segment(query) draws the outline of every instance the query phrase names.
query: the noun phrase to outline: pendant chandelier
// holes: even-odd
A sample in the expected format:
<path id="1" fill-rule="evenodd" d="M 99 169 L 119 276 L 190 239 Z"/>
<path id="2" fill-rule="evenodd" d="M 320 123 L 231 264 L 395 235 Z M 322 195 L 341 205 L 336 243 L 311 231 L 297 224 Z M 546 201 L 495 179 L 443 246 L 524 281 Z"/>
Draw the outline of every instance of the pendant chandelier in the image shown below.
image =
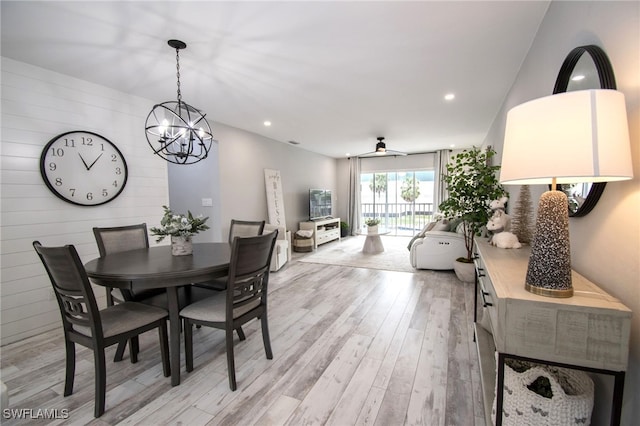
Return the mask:
<path id="1" fill-rule="evenodd" d="M 186 48 L 186 44 L 178 40 L 169 40 L 167 44 L 176 50 L 177 101 L 169 101 L 154 105 L 146 120 L 145 127 L 147 141 L 155 153 L 167 161 L 176 164 L 194 164 L 206 158 L 212 146 L 213 138 L 209 124 L 205 118 L 205 114 L 196 108 L 182 101 L 180 86 L 180 74 L 179 51 Z"/>

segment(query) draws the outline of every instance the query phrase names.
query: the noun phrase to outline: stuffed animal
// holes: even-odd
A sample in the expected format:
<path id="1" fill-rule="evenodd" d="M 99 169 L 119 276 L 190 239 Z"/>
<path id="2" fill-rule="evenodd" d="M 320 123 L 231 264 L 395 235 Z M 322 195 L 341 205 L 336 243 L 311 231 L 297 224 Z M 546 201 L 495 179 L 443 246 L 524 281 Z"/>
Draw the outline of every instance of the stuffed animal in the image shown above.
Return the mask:
<path id="1" fill-rule="evenodd" d="M 493 212 L 492 218 L 499 216 L 503 216 L 500 219 L 503 224 L 504 231 L 511 231 L 511 218 L 505 211 L 505 207 L 508 200 L 507 196 L 499 198 L 501 199 L 494 200 L 490 202 L 490 207 Z"/>
<path id="2" fill-rule="evenodd" d="M 500 248 L 521 248 L 521 245 L 516 235 L 510 232 L 504 230 L 502 215 L 494 215 L 489 221 L 486 229 L 493 233 L 489 240 L 489 243 Z"/>
<path id="3" fill-rule="evenodd" d="M 496 210 L 493 215 L 489 220 L 487 225 L 487 229 L 489 237 L 489 243 L 491 243 L 494 234 L 501 232 L 507 232 L 510 228 L 510 219 L 508 215 L 501 210 Z"/>

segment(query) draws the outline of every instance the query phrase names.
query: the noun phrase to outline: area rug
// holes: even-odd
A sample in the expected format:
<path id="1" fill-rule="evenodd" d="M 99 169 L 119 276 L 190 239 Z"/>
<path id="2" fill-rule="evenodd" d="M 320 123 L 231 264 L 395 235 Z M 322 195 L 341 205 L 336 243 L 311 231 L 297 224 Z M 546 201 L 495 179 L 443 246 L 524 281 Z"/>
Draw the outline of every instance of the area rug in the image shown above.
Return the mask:
<path id="1" fill-rule="evenodd" d="M 405 272 L 415 272 L 416 270 L 411 267 L 407 248 L 410 238 L 406 237 L 385 236 L 381 237 L 385 250 L 384 252 L 375 254 L 367 254 L 361 253 L 365 238 L 364 236 L 350 236 L 339 241 L 335 241 L 321 245 L 316 251 L 298 259 L 303 262 L 335 265 Z"/>

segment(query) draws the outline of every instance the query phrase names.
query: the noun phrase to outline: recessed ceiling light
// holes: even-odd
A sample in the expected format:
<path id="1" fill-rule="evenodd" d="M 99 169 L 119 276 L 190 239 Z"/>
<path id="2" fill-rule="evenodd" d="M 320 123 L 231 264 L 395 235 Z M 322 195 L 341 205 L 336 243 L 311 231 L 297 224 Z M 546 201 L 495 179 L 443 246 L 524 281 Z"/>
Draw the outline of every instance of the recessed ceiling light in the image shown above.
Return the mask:
<path id="1" fill-rule="evenodd" d="M 586 78 L 585 77 L 584 75 L 577 75 L 571 78 L 572 81 L 580 81 Z"/>
<path id="2" fill-rule="evenodd" d="M 271 122 L 269 121 L 264 121 L 263 125 L 267 127 L 271 126 Z"/>
<path id="3" fill-rule="evenodd" d="M 450 147 L 450 148 L 454 148 L 455 146 L 455 144 L 451 144 Z"/>
<path id="4" fill-rule="evenodd" d="M 455 98 L 455 94 L 451 93 L 444 95 L 444 99 L 448 101 L 453 100 Z"/>
<path id="5" fill-rule="evenodd" d="M 292 140 L 291 140 L 287 142 L 293 145 L 299 145 L 300 143 L 296 141 Z"/>
<path id="6" fill-rule="evenodd" d="M 346 153 L 345 156 L 349 157 L 350 155 L 350 153 Z"/>

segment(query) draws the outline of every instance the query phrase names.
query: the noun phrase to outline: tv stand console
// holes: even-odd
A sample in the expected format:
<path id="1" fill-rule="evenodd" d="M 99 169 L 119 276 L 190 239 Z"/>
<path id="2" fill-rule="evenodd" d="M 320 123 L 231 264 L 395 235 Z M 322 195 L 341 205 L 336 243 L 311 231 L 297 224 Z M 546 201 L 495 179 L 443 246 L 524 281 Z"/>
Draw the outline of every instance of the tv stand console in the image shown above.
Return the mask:
<path id="1" fill-rule="evenodd" d="M 301 230 L 312 230 L 314 241 L 313 246 L 314 250 L 317 249 L 317 246 L 334 240 L 340 240 L 341 236 L 340 231 L 340 218 L 327 218 L 318 220 L 302 222 L 298 223 Z"/>

